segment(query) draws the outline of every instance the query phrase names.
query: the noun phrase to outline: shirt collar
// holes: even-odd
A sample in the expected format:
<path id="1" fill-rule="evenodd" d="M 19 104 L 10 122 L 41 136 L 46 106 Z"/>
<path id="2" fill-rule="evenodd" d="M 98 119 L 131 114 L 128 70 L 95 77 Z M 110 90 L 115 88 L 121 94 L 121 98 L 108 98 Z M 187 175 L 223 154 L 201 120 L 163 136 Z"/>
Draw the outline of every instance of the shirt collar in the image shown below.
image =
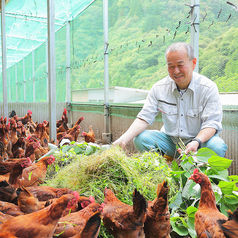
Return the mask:
<path id="1" fill-rule="evenodd" d="M 193 74 L 192 78 L 188 87 L 188 89 L 192 90 L 194 92 L 195 91 L 194 78 L 195 76 L 196 78 L 196 74 L 194 71 Z M 178 89 L 177 85 L 176 84 L 172 78 L 170 77 L 169 77 L 172 82 L 172 92 L 174 92 L 174 90 Z"/>

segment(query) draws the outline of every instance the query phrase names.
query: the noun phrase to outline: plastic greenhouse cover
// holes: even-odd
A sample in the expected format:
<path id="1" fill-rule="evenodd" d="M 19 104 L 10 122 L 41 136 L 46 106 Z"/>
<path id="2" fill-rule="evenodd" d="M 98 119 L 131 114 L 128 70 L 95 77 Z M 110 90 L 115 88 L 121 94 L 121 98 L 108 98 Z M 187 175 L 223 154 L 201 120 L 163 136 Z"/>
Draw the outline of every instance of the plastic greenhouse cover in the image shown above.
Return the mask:
<path id="1" fill-rule="evenodd" d="M 6 34 L 7 62 L 7 69 L 13 65 L 18 62 L 47 40 L 47 0 L 10 0 L 5 7 Z M 57 31 L 66 24 L 66 22 L 72 20 L 83 12 L 92 3 L 96 0 L 55 0 L 55 31 Z M 1 57 L 0 66 L 2 68 L 2 59 Z"/>

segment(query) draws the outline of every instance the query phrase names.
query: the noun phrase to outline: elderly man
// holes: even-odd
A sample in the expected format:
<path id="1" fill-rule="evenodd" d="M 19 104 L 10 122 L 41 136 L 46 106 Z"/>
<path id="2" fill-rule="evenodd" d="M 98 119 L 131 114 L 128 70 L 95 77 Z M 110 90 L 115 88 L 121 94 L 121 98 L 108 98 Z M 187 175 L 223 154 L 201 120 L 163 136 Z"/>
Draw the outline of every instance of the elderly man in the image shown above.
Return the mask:
<path id="1" fill-rule="evenodd" d="M 194 72 L 196 64 L 196 59 L 194 56 L 194 52 L 190 44 L 178 42 L 169 46 L 165 53 L 168 72 L 168 76 L 154 84 L 148 94 L 145 104 L 135 120 L 126 132 L 112 144 L 119 145 L 124 149 L 128 142 L 134 138 L 134 144 L 138 151 L 148 151 L 152 149 L 157 149 L 167 156 L 174 157 L 178 156 L 176 148 L 176 145 L 180 139 L 185 143 L 186 147 L 185 154 L 191 151 L 195 152 L 202 147 L 207 147 L 211 149 L 220 156 L 224 157 L 228 146 L 224 142 L 218 135 L 222 128 L 222 106 L 219 97 L 218 89 L 215 83 L 206 77 Z M 156 116 L 161 111 L 164 125 L 161 130 L 146 130 L 147 126 L 153 123 Z"/>

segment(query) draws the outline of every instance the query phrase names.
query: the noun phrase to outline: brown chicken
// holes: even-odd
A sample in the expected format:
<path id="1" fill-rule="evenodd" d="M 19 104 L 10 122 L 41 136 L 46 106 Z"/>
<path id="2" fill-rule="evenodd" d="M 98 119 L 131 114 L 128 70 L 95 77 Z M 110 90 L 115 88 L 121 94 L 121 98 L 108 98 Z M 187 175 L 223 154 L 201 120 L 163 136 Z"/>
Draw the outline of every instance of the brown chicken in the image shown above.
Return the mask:
<path id="1" fill-rule="evenodd" d="M 144 225 L 144 229 L 145 235 L 146 238 L 170 238 L 170 216 L 168 204 L 168 199 L 167 197 L 169 188 L 166 181 L 162 181 L 164 182 L 158 184 L 157 191 L 157 196 L 153 201 L 149 201 L 148 204 L 148 208 L 146 221 Z"/>
<path id="2" fill-rule="evenodd" d="M 80 124 L 84 119 L 84 117 L 80 117 L 76 122 L 73 127 L 68 130 L 67 133 L 70 133 L 70 131 L 75 129 L 75 126 L 76 128 L 79 124 L 80 126 Z M 75 141 L 77 141 L 78 136 L 80 132 L 79 129 L 75 135 Z"/>
<path id="3" fill-rule="evenodd" d="M 133 193 L 133 206 L 128 205 L 120 201 L 110 189 L 105 188 L 104 193 L 104 200 L 105 206 L 103 210 L 102 217 L 104 225 L 111 235 L 112 234 L 115 238 L 140 238 L 144 237 L 144 233 L 143 229 L 144 223 L 146 219 L 147 207 L 147 203 L 144 197 L 135 189 Z"/>
<path id="4" fill-rule="evenodd" d="M 16 183 L 18 186 L 19 187 L 23 185 L 24 187 L 35 186 L 36 186 L 43 183 L 45 179 L 48 165 L 50 165 L 55 162 L 55 158 L 53 155 L 49 155 L 51 156 L 44 157 L 41 159 L 36 163 L 24 169 L 21 177 L 19 177 Z"/>
<path id="5" fill-rule="evenodd" d="M 66 208 L 62 215 L 63 216 L 67 215 L 68 214 L 70 213 L 68 212 L 76 212 L 85 208 L 92 203 L 95 203 L 95 198 L 92 196 L 87 197 L 85 196 L 79 196 L 77 200 L 77 203 L 74 208 L 71 209 L 71 211 L 68 211 Z"/>
<path id="6" fill-rule="evenodd" d="M 33 123 L 28 122 L 26 126 L 25 125 L 26 133 L 29 135 L 34 133 L 36 129 L 36 124 L 35 127 L 31 124 Z"/>
<path id="7" fill-rule="evenodd" d="M 30 135 L 29 135 L 26 140 L 26 145 L 28 146 L 31 142 L 33 146 L 33 142 L 36 142 L 37 143 L 37 147 L 39 148 L 34 148 L 34 155 L 33 159 L 35 158 L 37 160 L 44 155 L 50 151 L 49 147 L 42 147 L 39 142 L 38 139 L 35 138 Z"/>
<path id="8" fill-rule="evenodd" d="M 9 141 L 11 141 L 11 145 L 13 146 L 17 141 L 18 140 L 17 129 L 17 124 L 14 119 L 10 119 L 9 122 L 9 127 L 10 125 L 9 130 Z"/>
<path id="9" fill-rule="evenodd" d="M 93 196 L 86 197 L 84 196 L 79 196 L 77 200 L 77 202 L 74 207 L 73 206 L 70 210 L 66 208 L 62 214 L 62 217 L 68 215 L 69 213 L 76 212 L 80 210 L 81 210 L 86 207 L 92 203 L 95 203 L 95 200 Z M 54 201 L 58 199 L 59 198 L 54 198 L 49 200 L 44 203 L 44 206 L 47 206 L 53 203 Z"/>
<path id="10" fill-rule="evenodd" d="M 25 157 L 25 153 L 26 148 L 25 141 L 25 137 L 19 137 L 16 143 L 12 145 L 12 150 L 13 158 L 17 158 L 30 157 L 26 155 Z"/>
<path id="11" fill-rule="evenodd" d="M 50 206 L 38 211 L 28 214 L 20 216 L 15 217 L 7 221 L 0 225 L 0 232 L 8 232 L 14 235 L 19 238 L 33 237 L 36 238 L 51 238 L 57 226 L 59 220 L 62 214 L 63 210 L 67 207 L 69 208 L 75 205 L 77 198 L 76 199 L 77 194 L 74 195 L 70 194 L 64 195 L 61 197 L 54 203 Z"/>
<path id="12" fill-rule="evenodd" d="M 17 117 L 17 121 L 21 121 L 23 125 L 25 125 L 29 122 L 32 122 L 32 112 L 33 111 L 29 110 L 28 111 L 24 117 Z"/>
<path id="13" fill-rule="evenodd" d="M 8 178 L 8 181 L 12 186 L 16 188 L 17 187 L 18 187 L 17 183 L 18 179 L 22 176 L 23 169 L 31 165 L 32 163 L 30 159 L 31 158 L 26 158 L 23 162 L 19 163 L 14 163 L 16 164 L 12 167 L 9 176 L 7 173 L 6 175 L 8 176 L 2 175 L 6 181 Z"/>
<path id="14" fill-rule="evenodd" d="M 36 211 L 39 210 L 40 206 L 39 201 L 35 196 L 33 196 L 23 185 L 16 190 L 16 192 L 18 195 L 18 205 L 20 209 L 23 213 L 31 213 Z"/>
<path id="15" fill-rule="evenodd" d="M 238 206 L 235 211 L 233 213 L 229 210 L 227 211 L 229 215 L 228 220 L 218 220 L 218 223 L 223 231 L 227 238 L 237 238 L 238 236 Z"/>
<path id="16" fill-rule="evenodd" d="M 56 135 L 57 139 L 56 137 L 57 141 L 57 145 L 59 145 L 59 144 L 63 138 L 67 133 L 68 132 L 61 132 L 57 133 L 57 137 Z"/>
<path id="17" fill-rule="evenodd" d="M 46 201 L 50 199 L 57 198 L 58 198 L 65 194 L 73 194 L 74 191 L 72 189 L 66 188 L 55 188 L 48 186 L 35 186 L 33 187 L 28 187 L 27 190 L 33 195 L 38 198 L 39 201 Z"/>
<path id="18" fill-rule="evenodd" d="M 38 148 L 34 150 L 35 159 L 38 160 L 39 159 L 44 155 L 50 151 L 50 148 L 49 147 L 45 147 L 39 146 Z"/>
<path id="19" fill-rule="evenodd" d="M 100 215 L 104 207 L 97 203 L 93 203 L 91 204 L 85 208 L 77 212 L 71 213 L 68 215 L 61 218 L 60 217 L 59 223 L 56 229 L 53 237 L 65 238 L 72 237 L 78 237 L 97 238 L 98 236 L 101 224 L 101 219 Z M 87 230 L 91 232 L 92 230 L 95 232 L 90 233 L 86 233 L 84 230 L 91 217 L 94 217 L 91 221 L 92 229 Z M 85 233 L 83 237 L 82 235 L 83 230 Z M 94 221 L 93 223 L 92 220 Z"/>
<path id="20" fill-rule="evenodd" d="M 40 123 L 41 126 L 40 127 L 41 134 L 40 137 L 40 143 L 42 147 L 48 147 L 49 139 L 49 135 L 47 133 L 46 128 L 44 124 L 45 123 Z"/>
<path id="21" fill-rule="evenodd" d="M 212 237 L 221 238 L 225 238 L 225 236 L 217 221 L 217 220 L 221 219 L 223 220 L 227 220 L 226 216 L 220 212 L 216 206 L 216 202 L 214 193 L 212 189 L 211 182 L 207 176 L 201 172 L 197 171 L 199 170 L 195 168 L 193 174 L 188 178 L 190 179 L 199 184 L 200 184 L 201 188 L 201 197 L 199 203 L 198 210 L 195 214 L 195 222 L 194 224 L 197 235 L 198 238 Z"/>
<path id="22" fill-rule="evenodd" d="M 39 140 L 40 144 L 44 147 L 47 147 L 48 146 L 49 138 L 49 137 L 46 131 L 44 123 L 41 123 L 37 124 L 35 132 L 31 134 L 31 137 L 33 137 L 38 140 Z"/>
<path id="23" fill-rule="evenodd" d="M 21 121 L 18 121 L 17 124 L 17 129 L 16 127 L 18 137 L 26 136 L 25 135 L 25 128 Z"/>
<path id="24" fill-rule="evenodd" d="M 68 132 L 67 131 L 66 135 L 62 136 L 62 137 L 59 141 L 59 145 L 60 143 L 63 139 L 67 139 L 72 142 L 73 141 L 77 141 L 76 135 L 78 135 L 80 131 L 80 127 L 81 128 L 78 124 L 77 126 L 73 128 Z"/>
<path id="25" fill-rule="evenodd" d="M 25 167 L 25 164 L 29 164 L 29 158 L 20 158 L 22 159 L 17 159 L 9 160 L 1 162 L 0 163 L 0 175 L 2 175 L 8 173 L 12 170 L 13 167 L 20 165 L 21 167 Z"/>
<path id="26" fill-rule="evenodd" d="M 91 125 L 89 127 L 89 131 L 87 134 L 86 132 L 82 132 L 82 136 L 84 137 L 85 142 L 89 143 L 90 142 L 94 143 L 95 141 L 95 134 Z"/>
<path id="27" fill-rule="evenodd" d="M 68 120 L 67 111 L 64 107 L 63 113 L 61 119 L 56 121 L 56 127 L 59 128 L 64 122 L 67 126 Z"/>
<path id="28" fill-rule="evenodd" d="M 13 216 L 17 216 L 25 214 L 20 210 L 19 206 L 12 203 L 0 201 L 0 211 L 5 214 L 6 214 Z"/>
<path id="29" fill-rule="evenodd" d="M 8 137 L 8 135 L 9 127 L 4 125 L 5 124 L 0 124 L 0 140 L 4 145 L 6 148 L 9 142 Z"/>
<path id="30" fill-rule="evenodd" d="M 16 188 L 14 187 L 6 181 L 1 181 L 0 184 L 0 200 L 3 201 L 9 202 L 13 203 L 17 205 L 17 200 L 18 196 L 16 192 Z"/>
<path id="31" fill-rule="evenodd" d="M 66 123 L 64 121 L 57 129 L 57 133 L 62 132 L 67 132 L 69 128 L 68 127 Z"/>
<path id="32" fill-rule="evenodd" d="M 36 157 L 35 156 L 35 150 L 39 148 L 40 146 L 40 145 L 39 141 L 35 142 L 31 142 L 26 145 L 25 153 L 25 157 L 29 157 L 33 163 L 34 162 L 35 162 Z"/>

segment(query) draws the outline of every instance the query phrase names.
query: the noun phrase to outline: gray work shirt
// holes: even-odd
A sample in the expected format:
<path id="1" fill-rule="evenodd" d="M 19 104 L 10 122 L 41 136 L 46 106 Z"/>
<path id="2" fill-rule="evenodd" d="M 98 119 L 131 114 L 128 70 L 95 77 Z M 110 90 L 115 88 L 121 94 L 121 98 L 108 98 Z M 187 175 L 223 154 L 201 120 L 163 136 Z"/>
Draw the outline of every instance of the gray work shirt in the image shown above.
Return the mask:
<path id="1" fill-rule="evenodd" d="M 206 77 L 194 72 L 193 71 L 193 76 L 188 88 L 185 93 L 181 95 L 173 79 L 168 76 L 154 84 L 149 92 L 145 103 L 141 111 L 138 113 L 137 117 L 144 120 L 151 125 L 154 121 L 156 116 L 160 111 L 162 114 L 164 131 L 167 135 L 171 136 L 174 143 L 178 143 L 180 137 L 186 145 L 192 138 L 196 137 L 200 130 L 208 127 L 216 129 L 218 134 L 222 129 L 222 107 L 219 95 L 218 89 L 215 83 Z"/>

